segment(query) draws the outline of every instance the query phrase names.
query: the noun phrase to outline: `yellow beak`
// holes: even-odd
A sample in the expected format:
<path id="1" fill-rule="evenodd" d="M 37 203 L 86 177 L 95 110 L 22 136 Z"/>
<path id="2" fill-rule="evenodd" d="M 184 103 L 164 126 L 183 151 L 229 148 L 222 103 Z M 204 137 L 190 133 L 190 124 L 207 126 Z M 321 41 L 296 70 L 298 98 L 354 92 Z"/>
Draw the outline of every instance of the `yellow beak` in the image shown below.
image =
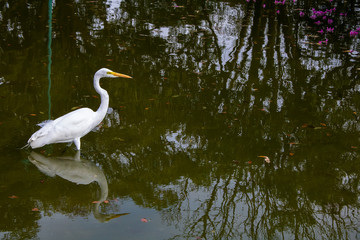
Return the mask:
<path id="1" fill-rule="evenodd" d="M 127 78 L 132 78 L 132 77 L 127 75 L 114 72 L 108 72 L 108 73 L 118 77 Z"/>

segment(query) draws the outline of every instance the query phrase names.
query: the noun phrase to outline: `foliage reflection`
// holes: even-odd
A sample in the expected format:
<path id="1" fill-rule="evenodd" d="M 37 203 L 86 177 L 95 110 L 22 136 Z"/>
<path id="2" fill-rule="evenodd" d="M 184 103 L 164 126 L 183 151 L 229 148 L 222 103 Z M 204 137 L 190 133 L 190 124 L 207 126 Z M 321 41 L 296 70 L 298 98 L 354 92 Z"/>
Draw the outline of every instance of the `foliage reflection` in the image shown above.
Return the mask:
<path id="1" fill-rule="evenodd" d="M 338 13 L 347 11 L 350 17 L 341 16 L 332 25 L 337 29 L 326 44 L 317 44 L 322 35 L 310 19 L 299 17 L 299 11 L 310 13 L 312 8 L 322 9 L 322 2 L 300 0 L 284 5 L 269 3 L 264 7 L 262 1 L 167 1 L 67 1 L 57 1 L 53 9 L 52 78 L 52 115 L 56 118 L 74 107 L 85 106 L 96 108 L 98 101 L 92 88 L 91 77 L 98 68 L 105 67 L 134 76 L 134 82 L 113 82 L 104 84 L 110 95 L 110 105 L 113 109 L 97 132 L 85 137 L 83 151 L 85 158 L 101 167 L 112 190 L 109 198 L 131 198 L 137 205 L 156 210 L 162 214 L 164 225 L 177 226 L 183 234 L 173 236 L 174 239 L 229 239 L 246 238 L 347 239 L 357 237 L 357 224 L 359 220 L 359 122 L 358 115 L 360 111 L 358 54 L 359 38 L 351 37 L 346 33 L 359 24 L 354 17 L 360 4 L 351 2 L 325 3 L 336 5 Z M 1 123 L 6 138 L 0 139 L 0 150 L 5 153 L 23 143 L 34 130 L 35 123 L 47 119 L 42 113 L 46 108 L 46 45 L 43 39 L 46 35 L 46 4 L 42 1 L 3 1 L 0 5 L 0 75 L 0 95 L 3 99 Z M 41 204 L 68 214 L 81 215 L 81 211 L 74 211 L 54 199 L 38 200 Z M 37 223 L 35 216 L 27 216 L 28 221 L 21 223 L 25 228 Z M 1 232 L 21 232 L 4 224 Z M 271 163 L 266 164 L 260 155 L 269 156 Z"/>

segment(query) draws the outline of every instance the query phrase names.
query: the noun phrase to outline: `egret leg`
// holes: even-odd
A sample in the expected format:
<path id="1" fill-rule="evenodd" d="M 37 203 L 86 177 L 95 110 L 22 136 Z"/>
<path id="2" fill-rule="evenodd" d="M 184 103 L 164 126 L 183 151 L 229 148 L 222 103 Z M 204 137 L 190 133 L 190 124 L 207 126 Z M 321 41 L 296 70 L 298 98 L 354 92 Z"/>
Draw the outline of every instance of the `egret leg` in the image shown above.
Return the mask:
<path id="1" fill-rule="evenodd" d="M 80 139 L 81 138 L 75 138 L 74 141 L 75 147 L 76 145 L 77 150 L 80 150 L 80 144 L 81 146 Z"/>

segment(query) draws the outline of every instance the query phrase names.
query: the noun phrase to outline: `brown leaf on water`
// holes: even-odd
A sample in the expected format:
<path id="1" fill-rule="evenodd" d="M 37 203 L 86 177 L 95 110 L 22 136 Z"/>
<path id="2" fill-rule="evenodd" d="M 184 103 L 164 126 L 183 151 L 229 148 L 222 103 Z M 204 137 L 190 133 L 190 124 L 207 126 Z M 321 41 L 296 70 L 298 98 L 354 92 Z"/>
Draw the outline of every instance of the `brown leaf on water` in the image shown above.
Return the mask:
<path id="1" fill-rule="evenodd" d="M 39 211 L 39 209 L 37 208 L 32 208 L 32 211 Z"/>
<path id="2" fill-rule="evenodd" d="M 264 159 L 266 163 L 270 163 L 270 161 L 269 157 L 265 156 L 257 156 L 263 158 L 264 158 Z"/>
<path id="3" fill-rule="evenodd" d="M 28 114 L 31 116 L 36 116 L 36 114 L 32 113 L 34 114 Z"/>
<path id="4" fill-rule="evenodd" d="M 101 203 L 101 201 L 92 201 L 92 203 L 96 204 L 97 203 Z"/>
<path id="5" fill-rule="evenodd" d="M 19 196 L 12 195 L 7 198 L 13 199 L 17 199 L 18 197 Z"/>
<path id="6" fill-rule="evenodd" d="M 324 123 L 320 123 L 321 126 L 325 127 L 328 126 Z"/>
<path id="7" fill-rule="evenodd" d="M 104 200 L 104 203 L 108 204 L 110 202 L 108 200 Z"/>
<path id="8" fill-rule="evenodd" d="M 147 223 L 149 221 L 145 218 L 143 218 L 142 217 L 141 222 Z"/>
<path id="9" fill-rule="evenodd" d="M 75 110 L 80 108 L 81 107 L 83 106 L 81 105 L 79 106 L 75 106 L 71 108 L 71 110 Z"/>
<path id="10" fill-rule="evenodd" d="M 293 145 L 297 145 L 301 143 L 296 142 L 291 142 L 288 144 Z"/>
<path id="11" fill-rule="evenodd" d="M 289 153 L 290 156 L 294 156 L 294 153 L 292 152 Z"/>
<path id="12" fill-rule="evenodd" d="M 99 96 L 95 95 L 92 95 L 93 98 L 97 98 L 98 100 Z"/>
<path id="13" fill-rule="evenodd" d="M 355 146 L 351 146 L 352 149 L 357 149 L 359 147 Z"/>

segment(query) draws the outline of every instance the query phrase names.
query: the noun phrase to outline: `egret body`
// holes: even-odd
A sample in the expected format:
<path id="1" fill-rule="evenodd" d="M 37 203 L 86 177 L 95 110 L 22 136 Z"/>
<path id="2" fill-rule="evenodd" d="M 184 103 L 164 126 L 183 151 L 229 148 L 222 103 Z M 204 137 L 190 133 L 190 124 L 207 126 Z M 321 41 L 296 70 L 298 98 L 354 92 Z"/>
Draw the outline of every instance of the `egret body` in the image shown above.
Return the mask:
<path id="1" fill-rule="evenodd" d="M 80 138 L 84 136 L 98 125 L 104 118 L 107 112 L 109 103 L 109 96 L 106 90 L 100 87 L 99 80 L 104 77 L 113 78 L 119 77 L 126 78 L 133 78 L 123 74 L 117 73 L 105 68 L 102 68 L 95 73 L 94 78 L 94 88 L 101 98 L 101 103 L 96 112 L 88 108 L 81 108 L 66 114 L 54 120 L 50 120 L 38 125 L 42 127 L 42 128 L 35 132 L 28 141 L 28 145 L 34 148 L 39 148 L 45 145 L 56 143 L 74 142 L 77 150 L 80 150 Z"/>

